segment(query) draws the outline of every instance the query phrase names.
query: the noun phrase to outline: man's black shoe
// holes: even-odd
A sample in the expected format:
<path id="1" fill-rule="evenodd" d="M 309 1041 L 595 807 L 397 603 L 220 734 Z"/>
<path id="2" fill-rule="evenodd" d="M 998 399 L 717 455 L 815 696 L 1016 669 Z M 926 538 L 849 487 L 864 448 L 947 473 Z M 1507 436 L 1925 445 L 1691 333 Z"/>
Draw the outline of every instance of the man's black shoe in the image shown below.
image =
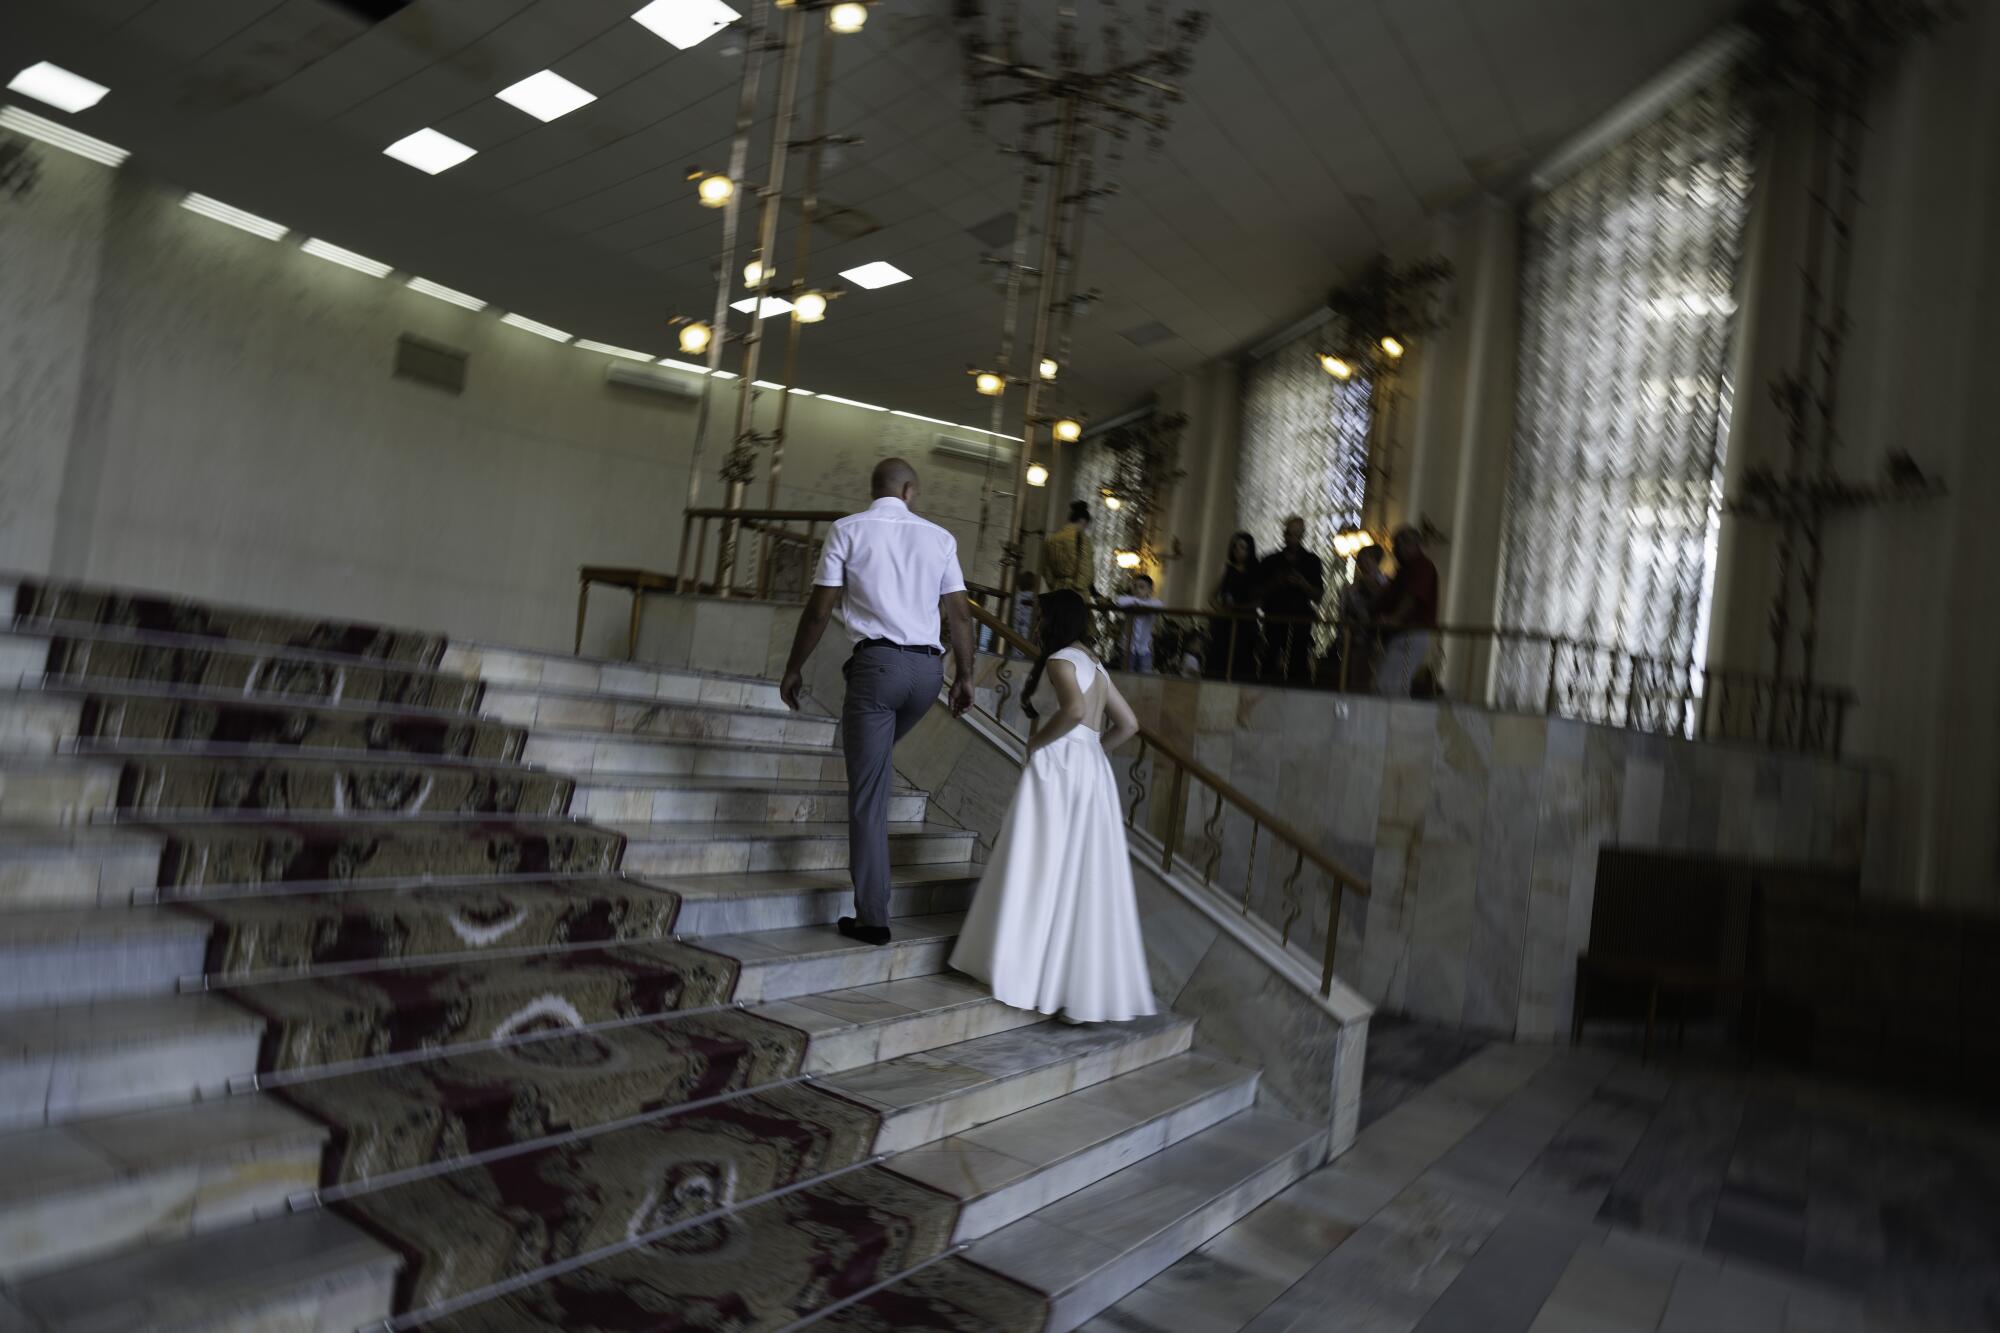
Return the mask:
<path id="1" fill-rule="evenodd" d="M 841 917 L 838 923 L 839 932 L 844 936 L 876 946 L 885 945 L 891 941 L 891 931 L 885 926 L 870 926 L 862 923 L 853 917 Z"/>

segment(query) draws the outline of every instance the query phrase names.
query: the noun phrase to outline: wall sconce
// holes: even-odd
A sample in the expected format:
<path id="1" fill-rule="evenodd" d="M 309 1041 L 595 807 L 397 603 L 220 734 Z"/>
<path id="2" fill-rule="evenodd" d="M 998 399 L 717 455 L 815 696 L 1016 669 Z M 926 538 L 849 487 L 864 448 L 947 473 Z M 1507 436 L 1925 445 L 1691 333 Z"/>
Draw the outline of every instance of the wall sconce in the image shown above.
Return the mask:
<path id="1" fill-rule="evenodd" d="M 1320 353 L 1319 359 L 1322 369 L 1328 374 L 1341 381 L 1350 380 L 1352 373 L 1352 367 L 1348 362 L 1330 353 Z"/>
<path id="2" fill-rule="evenodd" d="M 1122 499 L 1116 495 L 1107 493 L 1103 498 L 1105 506 L 1108 510 L 1115 512 L 1122 508 Z"/>
<path id="3" fill-rule="evenodd" d="M 1336 555 L 1343 560 L 1351 558 L 1362 550 L 1376 544 L 1374 536 L 1361 528 L 1341 531 L 1333 538 L 1333 545 Z"/>
<path id="4" fill-rule="evenodd" d="M 1032 487 L 1045 487 L 1049 479 L 1049 471 L 1047 467 L 1037 462 L 1030 464 L 1026 470 L 1025 477 L 1028 485 Z"/>
<path id="5" fill-rule="evenodd" d="M 1115 554 L 1115 561 L 1118 568 L 1125 570 L 1137 569 L 1142 563 L 1140 553 L 1134 550 L 1118 550 Z"/>
<path id="6" fill-rule="evenodd" d="M 1390 360 L 1398 360 L 1404 355 L 1405 346 L 1397 337 L 1385 335 L 1380 341 L 1381 350 Z"/>
<path id="7" fill-rule="evenodd" d="M 1055 440 L 1066 443 L 1079 441 L 1082 431 L 1082 424 L 1073 418 L 1062 418 L 1053 422 L 1052 435 Z"/>

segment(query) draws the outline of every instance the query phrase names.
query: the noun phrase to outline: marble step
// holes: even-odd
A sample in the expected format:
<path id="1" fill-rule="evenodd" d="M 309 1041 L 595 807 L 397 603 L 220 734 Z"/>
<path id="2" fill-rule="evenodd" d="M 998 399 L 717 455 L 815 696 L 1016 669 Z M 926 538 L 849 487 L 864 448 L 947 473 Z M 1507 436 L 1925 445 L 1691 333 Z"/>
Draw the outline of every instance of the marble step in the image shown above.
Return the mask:
<path id="1" fill-rule="evenodd" d="M 305 753 L 287 746 L 172 744 L 146 747 L 90 746 L 88 762 L 109 766 L 114 796 L 99 821 L 163 822 L 264 817 L 486 816 L 561 818 L 571 813 L 574 784 L 568 777 L 507 761 L 399 754 L 379 751 L 317 751 Z"/>
<path id="2" fill-rule="evenodd" d="M 1175 1143 L 974 1242 L 966 1254 L 971 1260 L 1044 1294 L 1050 1301 L 1049 1333 L 1069 1333 L 1321 1164 L 1327 1152 L 1327 1129 L 1253 1108 Z"/>
<path id="3" fill-rule="evenodd" d="M 517 726 L 669 737 L 819 745 L 832 743 L 836 720 L 827 716 L 704 701 L 680 701 L 622 695 L 540 690 L 488 685 L 480 704 L 481 715 Z"/>
<path id="4" fill-rule="evenodd" d="M 78 733 L 85 701 L 79 696 L 51 692 L 36 688 L 12 688 L 14 678 L 0 670 L 0 756 L 31 755 L 53 755 Z"/>
<path id="5" fill-rule="evenodd" d="M 1080 1070 L 1071 1090 L 1012 1113 L 896 1153 L 883 1165 L 955 1198 L 960 1206 L 954 1242 L 973 1241 L 1188 1137 L 1250 1108 L 1256 1098 L 1259 1074 L 1185 1051 L 1109 1078 L 1086 1079 Z M 1041 1032 L 1031 1027 L 1014 1036 Z"/>
<path id="6" fill-rule="evenodd" d="M 74 751 L 149 749 L 175 752 L 192 742 L 215 754 L 230 749 L 264 747 L 342 757 L 352 752 L 517 761 L 527 736 L 523 729 L 463 712 L 392 702 L 355 702 L 257 690 L 219 689 L 191 685 L 53 678 L 0 694 L 0 743 L 9 749 Z M 46 733 L 59 725 L 55 739 Z"/>
<path id="7" fill-rule="evenodd" d="M 37 679 L 47 671 L 52 643 L 47 634 L 17 623 L 10 616 L 0 615 L 0 684 L 11 685 L 21 681 Z M 0 596 L 0 611 L 9 611 L 4 596 Z"/>
<path id="8" fill-rule="evenodd" d="M 702 940 L 715 936 L 833 924 L 855 911 L 851 878 L 844 870 L 681 876 L 661 883 L 682 900 L 674 928 L 686 937 Z M 975 862 L 891 866 L 890 913 L 893 919 L 961 912 L 968 908 L 984 867 Z"/>
<path id="9" fill-rule="evenodd" d="M 0 1010 L 75 1004 L 107 999 L 172 994 L 178 979 L 202 967 L 212 924 L 168 908 L 108 906 L 0 913 Z"/>
<path id="10" fill-rule="evenodd" d="M 773 711 L 784 710 L 775 682 L 766 679 L 725 675 L 633 662 L 589 658 L 516 647 L 472 643 L 448 645 L 438 669 L 486 681 L 489 693 L 500 687 L 537 687 L 684 702 L 700 702 Z"/>
<path id="11" fill-rule="evenodd" d="M 843 822 L 806 824 L 675 824 L 671 823 L 611 824 L 592 826 L 626 840 L 621 869 L 632 874 L 651 877 L 791 870 L 820 870 L 848 866 L 849 828 Z M 968 830 L 928 822 L 889 825 L 889 852 L 892 865 L 964 862 L 973 854 L 977 837 Z"/>
<path id="12" fill-rule="evenodd" d="M 1189 1048 L 1195 1024 L 1170 1013 L 1119 1024 L 1072 1026 L 1037 1019 L 1032 1025 L 879 1061 L 868 1067 L 826 1074 L 818 1085 L 876 1111 L 884 1118 L 876 1142 L 877 1152 L 898 1153 L 951 1136 L 1182 1053 Z"/>
<path id="13" fill-rule="evenodd" d="M 847 818 L 847 787 L 844 781 L 785 780 L 772 778 L 682 777 L 597 773 L 578 782 L 569 810 L 574 816 L 604 822 L 741 822 L 812 823 L 837 822 Z M 889 817 L 892 822 L 923 822 L 928 812 L 927 794 L 901 787 L 889 799 Z"/>
<path id="14" fill-rule="evenodd" d="M 529 734 L 519 757 L 523 761 L 582 779 L 599 774 L 752 778 L 844 782 L 845 759 L 830 746 L 623 735 L 609 733 L 539 728 Z"/>
<path id="15" fill-rule="evenodd" d="M 801 1072 L 825 1076 L 1047 1021 L 1043 1015 L 1000 1004 L 981 984 L 957 974 L 942 973 L 756 1004 L 747 1013 L 806 1033 L 808 1040 Z"/>
<path id="16" fill-rule="evenodd" d="M 0 824 L 74 825 L 88 823 L 98 812 L 109 809 L 115 801 L 123 765 L 104 758 L 46 754 L 5 754 L 4 741 L 0 741 Z"/>
<path id="17" fill-rule="evenodd" d="M 399 1256 L 358 1228 L 324 1209 L 262 1219 L 70 1267 L 23 1282 L 8 1293 L 36 1333 L 343 1333 L 391 1315 Z"/>
<path id="18" fill-rule="evenodd" d="M 62 828 L 9 824 L 0 826 L 0 912 L 126 905 L 134 890 L 159 884 L 165 839 L 150 831 L 85 826 Z"/>
<path id="19" fill-rule="evenodd" d="M 252 1094 L 19 1131 L 0 1139 L 0 1280 L 9 1283 L 139 1246 L 158 1244 L 228 1227 L 282 1210 L 289 1196 L 317 1185 L 329 1131 L 272 1097 Z"/>
<path id="20" fill-rule="evenodd" d="M 816 925 L 732 935 L 707 936 L 693 941 L 698 947 L 739 961 L 741 967 L 732 998 L 745 1003 L 781 999 L 942 972 L 964 918 L 962 913 L 892 919 L 892 943 L 882 947 L 852 941 L 830 926 Z"/>
<path id="21" fill-rule="evenodd" d="M 217 996 L 176 995 L 0 1012 L 0 1128 L 16 1128 L 189 1101 L 223 1092 L 231 1079 L 256 1069 L 264 1021 Z"/>

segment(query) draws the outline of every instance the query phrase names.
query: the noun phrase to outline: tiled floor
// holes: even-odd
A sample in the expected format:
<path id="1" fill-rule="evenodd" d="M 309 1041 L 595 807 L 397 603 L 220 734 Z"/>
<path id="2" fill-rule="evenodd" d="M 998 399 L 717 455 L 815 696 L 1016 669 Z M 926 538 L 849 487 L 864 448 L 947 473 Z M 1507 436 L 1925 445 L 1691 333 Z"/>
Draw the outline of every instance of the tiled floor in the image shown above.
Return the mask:
<path id="1" fill-rule="evenodd" d="M 1605 1050 L 1476 1042 L 1391 1021 L 1370 1042 L 1363 1131 L 1350 1153 L 1291 1188 L 1085 1326 L 1092 1333 L 1811 1333 L 2000 1329 L 2000 1128 L 1959 1106 L 1920 1102 L 1828 1080 L 1695 1063 L 1647 1065 Z"/>

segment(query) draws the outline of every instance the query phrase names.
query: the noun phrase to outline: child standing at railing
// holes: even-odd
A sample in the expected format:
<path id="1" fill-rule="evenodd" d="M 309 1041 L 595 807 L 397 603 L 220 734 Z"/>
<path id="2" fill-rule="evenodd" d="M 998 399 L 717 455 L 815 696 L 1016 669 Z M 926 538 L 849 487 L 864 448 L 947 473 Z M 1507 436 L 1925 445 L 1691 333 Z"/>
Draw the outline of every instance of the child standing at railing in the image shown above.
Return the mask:
<path id="1" fill-rule="evenodd" d="M 1150 673 L 1154 670 L 1153 651 L 1154 632 L 1157 616 L 1149 614 L 1130 614 L 1127 618 L 1125 669 L 1136 672 Z M 1125 610 L 1136 607 L 1159 608 L 1165 604 L 1155 597 L 1153 581 L 1149 575 L 1139 574 L 1132 581 L 1132 593 L 1113 598 L 1113 605 Z"/>

